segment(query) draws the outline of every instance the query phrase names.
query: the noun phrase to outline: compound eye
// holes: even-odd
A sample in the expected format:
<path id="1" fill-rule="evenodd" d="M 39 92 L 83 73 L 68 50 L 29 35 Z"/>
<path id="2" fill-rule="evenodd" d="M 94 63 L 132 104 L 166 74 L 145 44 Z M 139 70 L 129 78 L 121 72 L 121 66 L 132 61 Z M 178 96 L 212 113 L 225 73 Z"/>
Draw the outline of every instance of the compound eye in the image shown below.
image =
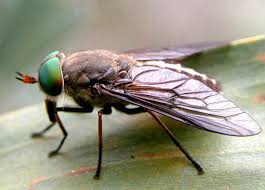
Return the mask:
<path id="1" fill-rule="evenodd" d="M 55 57 L 59 54 L 61 53 L 58 51 L 54 51 L 52 52 L 49 54 L 47 55 L 49 56 L 45 56 L 47 57 L 43 60 L 46 61 L 51 58 Z"/>
<path id="2" fill-rule="evenodd" d="M 53 52 L 46 57 L 44 63 L 42 63 L 39 69 L 38 75 L 40 88 L 48 95 L 53 96 L 55 96 L 60 95 L 63 89 L 63 81 L 62 72 L 60 64 L 60 59 L 57 57 L 56 56 L 59 52 L 55 51 L 57 52 Z"/>

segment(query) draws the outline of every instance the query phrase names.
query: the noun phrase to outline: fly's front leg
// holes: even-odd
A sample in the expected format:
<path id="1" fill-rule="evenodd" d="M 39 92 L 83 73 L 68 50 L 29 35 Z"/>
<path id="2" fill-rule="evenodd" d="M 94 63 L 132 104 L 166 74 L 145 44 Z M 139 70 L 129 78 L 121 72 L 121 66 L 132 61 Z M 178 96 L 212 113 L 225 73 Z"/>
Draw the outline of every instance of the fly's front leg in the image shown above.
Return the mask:
<path id="1" fill-rule="evenodd" d="M 61 121 L 59 117 L 57 112 L 55 112 L 55 116 L 56 122 L 59 126 L 63 134 L 63 137 L 61 141 L 60 142 L 59 146 L 54 150 L 49 153 L 49 157 L 51 157 L 57 154 L 58 154 L 58 153 L 60 150 L 64 142 L 67 137 L 68 134 Z"/>
<path id="2" fill-rule="evenodd" d="M 51 124 L 49 124 L 46 128 L 45 127 L 42 131 L 33 133 L 31 135 L 32 138 L 36 138 L 44 136 L 42 135 L 44 134 L 52 128 L 56 122 L 55 114 L 56 112 L 56 102 L 48 100 L 49 99 L 45 99 L 45 104 L 47 113 L 49 117 L 50 122 L 51 120 Z"/>
<path id="3" fill-rule="evenodd" d="M 100 177 L 101 170 L 102 156 L 103 145 L 102 132 L 102 115 L 105 114 L 111 114 L 112 110 L 111 111 L 111 106 L 105 106 L 102 110 L 98 111 L 98 161 L 97 168 L 96 172 L 94 176 L 94 179 L 99 179 Z"/>
<path id="4" fill-rule="evenodd" d="M 60 150 L 66 139 L 68 134 L 63 125 L 59 117 L 58 112 L 59 111 L 67 112 L 82 113 L 88 113 L 93 111 L 93 107 L 81 108 L 62 107 L 58 107 L 54 113 L 55 120 L 56 122 L 59 126 L 63 134 L 63 137 L 58 147 L 54 150 L 49 153 L 49 157 L 56 155 Z"/>
<path id="5" fill-rule="evenodd" d="M 31 136 L 32 138 L 36 138 L 41 137 L 54 126 L 56 122 L 56 118 L 55 113 L 58 112 L 64 112 L 81 113 L 90 113 L 93 111 L 93 107 L 91 106 L 83 108 L 83 107 L 78 108 L 72 107 L 56 107 L 56 102 L 46 99 L 45 102 L 46 110 L 49 117 L 49 120 L 52 122 L 48 126 L 41 131 L 39 132 L 32 133 Z"/>
<path id="6" fill-rule="evenodd" d="M 49 157 L 50 157 L 58 153 L 58 152 L 62 146 L 67 136 L 67 132 L 64 127 L 58 115 L 56 108 L 56 103 L 55 101 L 51 101 L 47 99 L 45 100 L 46 110 L 47 112 L 50 120 L 52 123 L 47 127 L 43 130 L 39 132 L 35 133 L 34 132 L 31 136 L 35 138 L 36 137 L 40 137 L 50 129 L 54 126 L 55 123 L 58 123 L 59 126 L 62 131 L 62 132 L 64 136 L 59 145 L 57 148 L 49 153 Z"/>
<path id="7" fill-rule="evenodd" d="M 55 122 L 53 122 L 50 124 L 45 128 L 41 131 L 39 132 L 35 132 L 31 134 L 31 137 L 34 138 L 38 138 L 43 136 L 43 134 L 44 134 L 50 129 L 54 126 Z"/>
<path id="8" fill-rule="evenodd" d="M 46 109 L 47 112 L 50 120 L 52 123 L 46 127 L 46 128 L 39 132 L 34 133 L 31 135 L 33 138 L 40 137 L 55 125 L 56 122 L 59 126 L 63 134 L 63 137 L 58 147 L 54 150 L 49 153 L 49 157 L 56 155 L 60 150 L 68 134 L 61 121 L 58 114 L 59 111 L 65 112 L 84 113 L 89 113 L 93 111 L 93 107 L 80 108 L 68 107 L 56 107 L 56 102 L 46 99 L 45 101 Z"/>

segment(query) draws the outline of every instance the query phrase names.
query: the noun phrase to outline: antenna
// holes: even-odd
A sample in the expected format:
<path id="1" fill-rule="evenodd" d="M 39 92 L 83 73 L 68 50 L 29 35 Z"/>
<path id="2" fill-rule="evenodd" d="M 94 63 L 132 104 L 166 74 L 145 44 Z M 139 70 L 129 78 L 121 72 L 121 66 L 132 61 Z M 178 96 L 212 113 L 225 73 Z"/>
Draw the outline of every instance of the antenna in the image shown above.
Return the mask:
<path id="1" fill-rule="evenodd" d="M 23 83 L 28 84 L 33 84 L 38 82 L 38 79 L 36 77 L 28 76 L 30 75 L 25 75 L 19 72 L 17 72 L 15 73 L 19 76 L 16 76 L 16 79 L 23 82 Z"/>

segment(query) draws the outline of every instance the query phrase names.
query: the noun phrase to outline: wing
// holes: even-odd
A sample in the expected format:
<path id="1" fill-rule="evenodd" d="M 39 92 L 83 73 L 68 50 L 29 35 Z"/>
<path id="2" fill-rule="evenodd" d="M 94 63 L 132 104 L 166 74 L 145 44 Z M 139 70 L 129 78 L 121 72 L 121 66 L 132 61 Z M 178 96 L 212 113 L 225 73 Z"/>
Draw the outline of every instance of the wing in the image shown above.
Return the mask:
<path id="1" fill-rule="evenodd" d="M 177 62 L 180 60 L 192 55 L 196 54 L 212 49 L 222 47 L 230 43 L 228 42 L 230 41 L 224 41 L 222 42 L 209 42 L 199 43 L 175 47 L 174 46 L 161 48 L 150 48 L 134 49 L 123 52 L 123 54 L 129 55 L 129 56 L 138 61 L 144 61 L 163 60 L 169 62 Z"/>
<path id="2" fill-rule="evenodd" d="M 133 66 L 129 73 L 129 81 L 126 83 L 118 81 L 116 85 L 98 85 L 97 89 L 100 93 L 114 97 L 136 105 L 140 106 L 182 122 L 186 123 L 197 128 L 209 131 L 232 136 L 248 136 L 257 134 L 262 131 L 258 124 L 254 121 L 252 117 L 222 95 L 214 91 L 199 81 L 191 78 L 186 74 L 178 72 L 178 68 L 174 68 L 172 64 L 156 65 L 147 65 L 139 63 L 138 65 Z"/>
<path id="3" fill-rule="evenodd" d="M 171 46 L 172 47 L 156 48 L 146 48 L 129 50 L 124 52 L 123 53 L 129 56 L 135 60 L 143 62 L 156 61 L 164 61 L 168 63 L 175 64 L 179 64 L 180 61 L 184 59 L 193 55 L 201 53 L 212 49 L 224 47 L 230 43 L 229 41 L 221 41 L 219 42 L 206 42 L 187 45 L 177 47 Z M 204 74 L 199 73 L 191 69 L 187 69 L 186 68 L 185 73 L 191 77 L 196 79 L 203 83 L 217 92 L 221 92 L 221 85 L 215 79 L 208 76 Z"/>

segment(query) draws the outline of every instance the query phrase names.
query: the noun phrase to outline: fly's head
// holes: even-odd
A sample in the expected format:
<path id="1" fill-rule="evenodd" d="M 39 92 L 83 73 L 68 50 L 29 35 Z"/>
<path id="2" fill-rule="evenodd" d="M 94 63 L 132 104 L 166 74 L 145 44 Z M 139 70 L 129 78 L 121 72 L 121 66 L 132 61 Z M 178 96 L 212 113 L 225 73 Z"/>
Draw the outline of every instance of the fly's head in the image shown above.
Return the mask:
<path id="1" fill-rule="evenodd" d="M 15 78 L 26 84 L 31 84 L 38 83 L 41 90 L 46 94 L 48 98 L 55 98 L 60 95 L 63 91 L 64 81 L 62 72 L 61 65 L 65 56 L 63 55 L 65 54 L 58 52 L 60 51 L 53 51 L 46 57 L 40 66 L 38 72 L 38 76 L 34 77 L 27 75 L 22 74 L 18 72 L 17 73 L 18 76 Z"/>

